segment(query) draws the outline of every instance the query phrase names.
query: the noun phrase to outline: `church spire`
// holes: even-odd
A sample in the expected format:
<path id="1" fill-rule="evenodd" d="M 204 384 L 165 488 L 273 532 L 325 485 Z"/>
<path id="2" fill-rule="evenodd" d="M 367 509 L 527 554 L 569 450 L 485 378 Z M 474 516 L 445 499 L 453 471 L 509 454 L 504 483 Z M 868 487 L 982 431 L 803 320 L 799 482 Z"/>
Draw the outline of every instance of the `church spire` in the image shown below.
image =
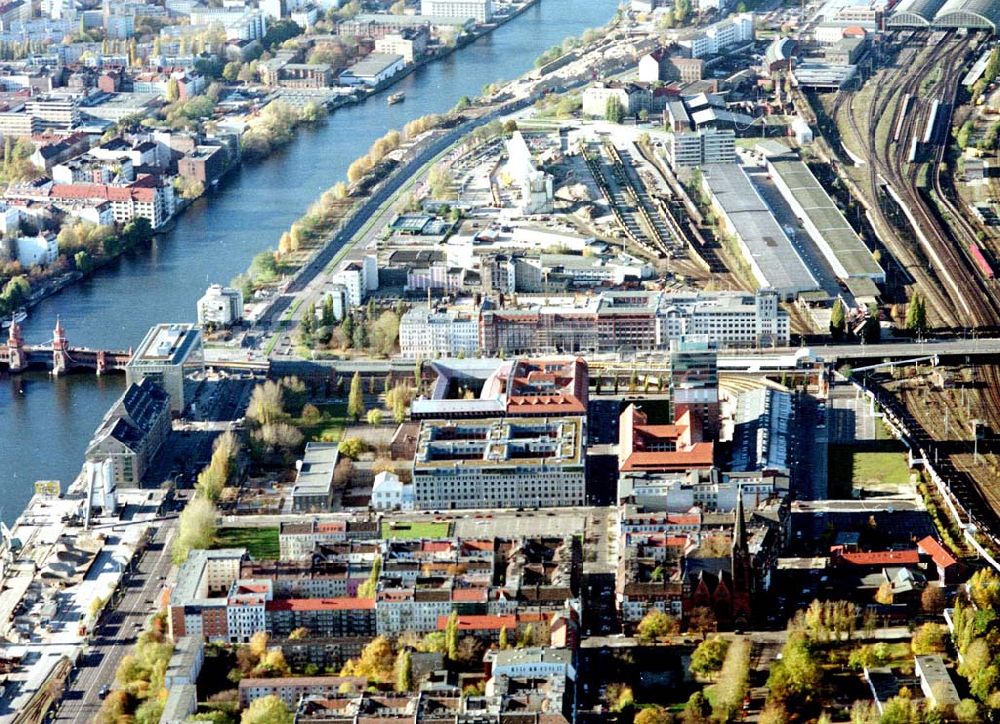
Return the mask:
<path id="1" fill-rule="evenodd" d="M 748 550 L 746 527 L 744 510 L 742 486 L 738 486 L 737 499 L 735 514 L 735 524 L 732 547 L 734 553 L 738 551 L 746 553 Z"/>

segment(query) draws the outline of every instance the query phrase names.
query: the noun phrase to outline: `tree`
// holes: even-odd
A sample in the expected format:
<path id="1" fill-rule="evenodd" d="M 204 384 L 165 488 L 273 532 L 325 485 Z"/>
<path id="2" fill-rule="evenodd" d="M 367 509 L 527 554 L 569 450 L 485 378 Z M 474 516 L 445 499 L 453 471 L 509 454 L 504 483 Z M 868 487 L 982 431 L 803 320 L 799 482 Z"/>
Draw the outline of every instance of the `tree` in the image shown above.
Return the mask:
<path id="1" fill-rule="evenodd" d="M 357 591 L 357 597 L 362 598 L 374 598 L 377 591 L 378 581 L 380 576 L 382 561 L 380 556 L 376 556 L 373 561 L 372 568 L 366 581 L 359 585 Z"/>
<path id="2" fill-rule="evenodd" d="M 748 682 L 750 663 L 750 640 L 746 637 L 741 636 L 735 638 L 729 647 L 720 671 L 715 689 L 713 713 L 720 721 L 732 721 L 740 710 L 748 691 Z"/>
<path id="3" fill-rule="evenodd" d="M 722 666 L 729 648 L 729 641 L 717 635 L 702 641 L 692 654 L 690 664 L 690 670 L 694 673 L 702 675 L 709 675 L 718 672 Z"/>
<path id="4" fill-rule="evenodd" d="M 691 0 L 676 0 L 674 11 L 674 19 L 677 25 L 683 26 L 687 24 L 690 19 L 692 11 L 692 5 Z"/>
<path id="5" fill-rule="evenodd" d="M 635 703 L 633 690 L 627 685 L 620 683 L 612 683 L 607 686 L 605 700 L 612 712 L 628 712 L 633 708 Z"/>
<path id="6" fill-rule="evenodd" d="M 366 645 L 358 659 L 350 659 L 341 670 L 341 676 L 362 676 L 371 681 L 384 682 L 389 681 L 394 671 L 395 657 L 388 639 L 384 636 L 378 636 Z"/>
<path id="7" fill-rule="evenodd" d="M 298 627 L 289 633 L 288 639 L 293 641 L 304 640 L 308 639 L 310 635 L 309 629 L 302 627 Z"/>
<path id="8" fill-rule="evenodd" d="M 944 591 L 940 586 L 928 585 L 921 594 L 921 608 L 924 613 L 930 615 L 937 615 L 942 613 L 946 605 L 946 597 Z"/>
<path id="9" fill-rule="evenodd" d="M 662 611 L 651 609 L 644 617 L 637 626 L 637 638 L 644 643 L 653 643 L 679 631 L 679 625 L 676 619 Z"/>
<path id="10" fill-rule="evenodd" d="M 222 74 L 223 79 L 231 83 L 235 82 L 238 79 L 243 66 L 239 61 L 231 61 L 224 66 Z"/>
<path id="11" fill-rule="evenodd" d="M 660 706 L 652 705 L 641 709 L 635 716 L 633 720 L 633 724 L 670 724 L 673 720 L 668 711 Z"/>
<path id="12" fill-rule="evenodd" d="M 841 339 L 845 330 L 846 323 L 844 306 L 840 298 L 836 298 L 831 312 L 830 327 L 831 334 L 835 340 Z"/>
<path id="13" fill-rule="evenodd" d="M 686 724 L 706 724 L 712 711 L 711 706 L 701 690 L 698 690 L 689 697 L 682 714 L 682 721 Z"/>
<path id="14" fill-rule="evenodd" d="M 403 650 L 397 656 L 395 665 L 396 681 L 395 690 L 401 693 L 408 692 L 413 690 L 413 683 L 412 660 L 410 650 Z"/>
<path id="15" fill-rule="evenodd" d="M 208 548 L 211 544 L 215 534 L 217 513 L 211 501 L 201 497 L 196 497 L 190 500 L 180 515 L 178 521 L 178 531 L 174 543 L 172 558 L 175 564 L 179 564 L 186 560 L 190 550 Z"/>
<path id="16" fill-rule="evenodd" d="M 605 119 L 610 122 L 620 124 L 624 119 L 625 111 L 620 99 L 616 95 L 608 96 L 605 106 Z"/>
<path id="17" fill-rule="evenodd" d="M 501 650 L 509 649 L 509 643 L 508 636 L 509 638 L 508 630 L 506 626 L 502 626 L 499 633 L 498 645 Z"/>
<path id="18" fill-rule="evenodd" d="M 448 617 L 445 632 L 447 655 L 449 659 L 453 661 L 457 659 L 458 643 L 458 615 L 456 611 L 452 610 Z"/>
<path id="19" fill-rule="evenodd" d="M 167 82 L 166 91 L 166 99 L 169 103 L 173 103 L 179 100 L 180 96 L 180 92 L 179 83 L 176 77 L 171 76 Z"/>
<path id="20" fill-rule="evenodd" d="M 291 724 L 292 716 L 284 702 L 278 696 L 269 695 L 253 700 L 241 716 L 241 724 Z"/>
<path id="21" fill-rule="evenodd" d="M 357 422 L 365 413 L 365 407 L 361 384 L 360 372 L 355 372 L 351 383 L 348 400 L 347 409 L 348 414 Z"/>
<path id="22" fill-rule="evenodd" d="M 891 583 L 887 582 L 883 582 L 879 587 L 875 594 L 875 601 L 882 605 L 891 605 L 893 601 L 893 593 Z"/>
<path id="23" fill-rule="evenodd" d="M 974 128 L 974 123 L 970 120 L 964 123 L 956 133 L 956 142 L 963 151 L 970 145 L 970 138 Z"/>
<path id="24" fill-rule="evenodd" d="M 879 312 L 875 304 L 868 305 L 868 317 L 864 326 L 863 331 L 864 341 L 869 344 L 876 343 L 881 339 L 881 330 Z"/>
<path id="25" fill-rule="evenodd" d="M 980 721 L 980 713 L 978 704 L 974 700 L 966 698 L 961 700 L 954 708 L 953 713 L 957 721 L 965 724 Z"/>
<path id="26" fill-rule="evenodd" d="M 774 700 L 780 702 L 808 702 L 817 690 L 821 680 L 822 672 L 808 637 L 802 631 L 791 631 L 783 648 L 781 659 L 772 663 L 767 685 Z"/>
<path id="27" fill-rule="evenodd" d="M 431 197 L 435 199 L 444 200 L 448 200 L 457 198 L 455 191 L 455 182 L 454 177 L 450 169 L 439 163 L 432 167 L 428 176 L 428 184 L 430 188 Z"/>
<path id="28" fill-rule="evenodd" d="M 914 654 L 919 655 L 944 652 L 946 648 L 946 644 L 947 628 L 940 624 L 928 622 L 920 626 L 914 633 L 911 642 L 911 647 Z"/>
<path id="29" fill-rule="evenodd" d="M 357 437 L 350 437 L 344 439 L 339 443 L 338 448 L 340 454 L 352 459 L 356 459 L 362 454 L 368 451 L 369 447 L 365 441 Z"/>
<path id="30" fill-rule="evenodd" d="M 520 648 L 530 647 L 536 644 L 534 626 L 531 624 L 527 624 L 519 636 L 517 647 Z"/>
<path id="31" fill-rule="evenodd" d="M 905 323 L 906 329 L 916 334 L 923 334 L 927 329 L 925 304 L 923 296 L 918 289 L 914 289 L 913 293 L 908 304 Z"/>
<path id="32" fill-rule="evenodd" d="M 388 357 L 394 352 L 398 335 L 400 320 L 395 311 L 384 311 L 372 325 L 370 336 L 370 340 L 373 353 Z"/>

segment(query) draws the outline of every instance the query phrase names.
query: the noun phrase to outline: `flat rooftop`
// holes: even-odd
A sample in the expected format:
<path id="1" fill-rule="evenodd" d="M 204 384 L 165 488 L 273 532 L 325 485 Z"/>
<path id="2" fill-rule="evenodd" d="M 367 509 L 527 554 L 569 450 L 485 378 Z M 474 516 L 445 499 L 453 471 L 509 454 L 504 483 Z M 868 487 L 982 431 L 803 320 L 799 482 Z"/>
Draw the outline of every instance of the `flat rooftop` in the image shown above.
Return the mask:
<path id="1" fill-rule="evenodd" d="M 421 423 L 414 465 L 415 471 L 434 468 L 450 468 L 463 465 L 488 466 L 536 465 L 541 464 L 563 465 L 580 464 L 583 458 L 582 421 L 579 417 L 540 418 L 519 418 L 513 417 L 455 422 L 425 421 Z"/>
<path id="2" fill-rule="evenodd" d="M 332 487 L 334 471 L 339 457 L 338 443 L 317 443 L 311 442 L 307 444 L 293 488 L 292 497 L 328 495 Z"/>
<path id="3" fill-rule="evenodd" d="M 717 202 L 726 213 L 753 259 L 754 264 L 766 278 L 766 285 L 783 292 L 814 290 L 819 285 L 801 259 L 790 240 L 754 187 L 742 166 L 730 164 L 708 164 L 702 167 L 703 176 Z"/>
<path id="4" fill-rule="evenodd" d="M 836 271 L 845 274 L 847 278 L 861 277 L 883 282 L 885 276 L 884 271 L 873 257 L 871 252 L 847 221 L 842 213 L 806 165 L 801 160 L 771 160 L 770 166 L 818 232 L 820 238 L 815 239 Z"/>
<path id="5" fill-rule="evenodd" d="M 181 365 L 200 340 L 200 331 L 192 324 L 172 323 L 174 324 L 159 324 L 151 328 L 128 363 L 129 367 L 147 364 L 164 365 Z"/>

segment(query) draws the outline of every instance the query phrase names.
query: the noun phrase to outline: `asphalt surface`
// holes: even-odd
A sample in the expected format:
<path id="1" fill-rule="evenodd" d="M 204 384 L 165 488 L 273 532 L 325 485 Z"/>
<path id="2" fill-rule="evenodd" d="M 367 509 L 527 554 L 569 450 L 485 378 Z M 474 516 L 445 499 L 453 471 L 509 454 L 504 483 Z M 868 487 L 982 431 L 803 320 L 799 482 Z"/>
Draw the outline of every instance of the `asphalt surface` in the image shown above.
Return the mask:
<path id="1" fill-rule="evenodd" d="M 81 657 L 74 676 L 64 695 L 54 720 L 84 724 L 94 721 L 101 704 L 99 693 L 102 686 L 113 687 L 115 672 L 121 660 L 131 649 L 148 618 L 153 612 L 171 566 L 170 547 L 176 523 L 175 519 L 168 519 L 158 527 L 157 532 L 121 589 L 117 604 L 110 604 L 101 617 L 97 632 L 89 647 Z"/>

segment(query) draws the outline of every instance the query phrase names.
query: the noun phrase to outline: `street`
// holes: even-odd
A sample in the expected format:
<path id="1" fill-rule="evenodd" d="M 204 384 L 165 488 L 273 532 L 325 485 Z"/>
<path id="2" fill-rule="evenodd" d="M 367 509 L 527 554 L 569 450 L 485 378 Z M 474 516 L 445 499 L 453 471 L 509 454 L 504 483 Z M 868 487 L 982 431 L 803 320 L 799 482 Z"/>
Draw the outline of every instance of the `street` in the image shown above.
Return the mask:
<path id="1" fill-rule="evenodd" d="M 171 567 L 170 548 L 177 520 L 171 517 L 161 523 L 154 537 L 124 585 L 124 592 L 116 603 L 110 603 L 101 618 L 97 633 L 79 661 L 75 675 L 66 691 L 56 714 L 55 721 L 73 722 L 84 724 L 94 721 L 101 704 L 99 690 L 104 685 L 113 686 L 115 672 L 121 660 L 131 649 L 148 618 L 158 605 L 157 600 Z"/>

